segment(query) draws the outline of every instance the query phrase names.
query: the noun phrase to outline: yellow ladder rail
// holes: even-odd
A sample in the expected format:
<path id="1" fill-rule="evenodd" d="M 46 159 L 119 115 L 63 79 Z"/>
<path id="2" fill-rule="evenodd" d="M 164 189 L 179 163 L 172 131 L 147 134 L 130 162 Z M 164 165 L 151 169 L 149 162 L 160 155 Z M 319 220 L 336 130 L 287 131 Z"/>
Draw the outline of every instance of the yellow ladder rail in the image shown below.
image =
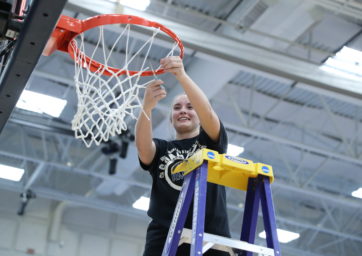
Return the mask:
<path id="1" fill-rule="evenodd" d="M 225 154 L 219 154 L 218 152 L 205 148 L 199 150 L 189 158 L 177 166 L 172 172 L 173 173 L 183 172 L 185 176 L 198 167 L 206 160 L 208 161 L 208 174 L 207 181 L 210 182 L 246 191 L 248 187 L 248 182 L 249 178 L 255 178 L 259 175 L 268 176 L 271 184 L 274 180 L 274 178 L 272 166 L 261 163 L 254 163 L 253 161 L 246 159 L 232 156 Z"/>

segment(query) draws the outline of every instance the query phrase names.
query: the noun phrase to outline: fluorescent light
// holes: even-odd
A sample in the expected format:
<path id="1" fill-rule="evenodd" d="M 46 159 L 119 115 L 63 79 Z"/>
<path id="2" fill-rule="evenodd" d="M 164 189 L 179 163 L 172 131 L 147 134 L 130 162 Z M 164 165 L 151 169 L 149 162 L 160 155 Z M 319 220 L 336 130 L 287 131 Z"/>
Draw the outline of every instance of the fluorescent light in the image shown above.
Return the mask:
<path id="1" fill-rule="evenodd" d="M 67 102 L 68 101 L 64 100 L 54 97 L 43 94 L 38 93 L 27 90 L 24 90 L 21 95 L 16 105 L 16 107 L 30 111 L 31 111 L 39 113 L 45 113 L 52 116 L 57 117 L 59 117 L 65 106 Z"/>
<path id="2" fill-rule="evenodd" d="M 24 169 L 22 169 L 10 166 L 0 164 L 0 178 L 15 181 L 20 181 L 24 173 Z"/>
<path id="3" fill-rule="evenodd" d="M 133 8 L 139 10 L 144 11 L 150 4 L 150 0 L 118 0 L 119 3 L 125 6 Z"/>
<path id="4" fill-rule="evenodd" d="M 133 208 L 139 209 L 145 211 L 147 211 L 149 208 L 150 198 L 142 196 L 139 199 L 134 202 L 132 206 L 133 206 Z"/>
<path id="5" fill-rule="evenodd" d="M 346 61 L 355 60 L 355 62 L 361 62 L 362 58 L 362 52 L 358 50 L 356 50 L 345 46 L 335 55 L 340 59 L 345 59 Z"/>
<path id="6" fill-rule="evenodd" d="M 360 198 L 362 199 L 362 187 L 352 192 L 351 194 L 353 197 Z"/>
<path id="7" fill-rule="evenodd" d="M 349 73 L 353 73 L 360 74 L 361 71 L 362 73 L 361 67 L 357 66 L 356 64 L 349 61 L 344 61 L 340 59 L 336 58 L 329 58 L 325 63 L 325 65 L 336 69 L 342 71 Z"/>
<path id="8" fill-rule="evenodd" d="M 299 238 L 301 236 L 297 233 L 296 233 L 280 229 L 277 229 L 278 242 L 279 241 L 281 243 L 288 243 L 294 240 Z M 262 231 L 259 235 L 260 238 L 266 239 L 266 232 L 264 231 Z"/>
<path id="9" fill-rule="evenodd" d="M 355 80 L 359 78 L 355 75 L 350 73 L 346 73 L 345 71 L 336 69 L 333 67 L 328 66 L 324 65 L 326 66 L 321 66 L 320 69 L 325 71 L 331 73 L 338 75 L 345 78 Z"/>
<path id="10" fill-rule="evenodd" d="M 227 154 L 233 156 L 237 156 L 244 152 L 244 148 L 233 144 L 228 144 L 227 150 Z"/>
<path id="11" fill-rule="evenodd" d="M 362 52 L 348 47 L 344 46 L 335 56 L 328 58 L 326 62 L 320 68 L 328 72 L 332 72 L 340 74 L 343 74 L 350 78 L 362 78 Z"/>

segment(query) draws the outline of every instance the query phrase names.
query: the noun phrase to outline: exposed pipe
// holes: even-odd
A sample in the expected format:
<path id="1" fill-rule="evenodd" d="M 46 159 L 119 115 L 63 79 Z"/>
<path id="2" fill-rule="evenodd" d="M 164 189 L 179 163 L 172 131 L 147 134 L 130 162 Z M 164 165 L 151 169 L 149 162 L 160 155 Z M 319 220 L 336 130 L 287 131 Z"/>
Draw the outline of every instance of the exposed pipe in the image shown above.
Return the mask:
<path id="1" fill-rule="evenodd" d="M 60 242 L 60 230 L 61 220 L 65 209 L 68 205 L 69 203 L 66 201 L 62 201 L 58 203 L 54 211 L 51 222 L 50 228 L 49 239 L 54 242 Z"/>
<path id="2" fill-rule="evenodd" d="M 75 207 L 79 205 L 72 203 L 68 200 L 64 200 L 59 202 L 55 208 L 52 218 L 51 223 L 49 237 L 50 240 L 57 243 L 60 243 L 60 229 L 64 212 L 68 207 Z M 92 192 L 92 190 L 91 190 L 86 193 L 84 197 L 88 197 Z"/>

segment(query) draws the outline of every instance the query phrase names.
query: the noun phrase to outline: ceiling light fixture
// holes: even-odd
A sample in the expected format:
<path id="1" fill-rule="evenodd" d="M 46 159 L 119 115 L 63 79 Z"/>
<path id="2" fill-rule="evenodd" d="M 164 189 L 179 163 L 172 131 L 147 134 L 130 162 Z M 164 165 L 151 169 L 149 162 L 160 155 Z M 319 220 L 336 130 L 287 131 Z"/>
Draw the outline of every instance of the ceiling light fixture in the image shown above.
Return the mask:
<path id="1" fill-rule="evenodd" d="M 343 76 L 354 79 L 358 78 L 362 79 L 362 52 L 345 46 L 338 52 L 337 52 L 335 56 L 329 57 L 321 67 L 321 69 L 330 72 L 337 73 Z"/>
<path id="2" fill-rule="evenodd" d="M 228 144 L 227 150 L 227 154 L 233 156 L 237 156 L 244 152 L 244 148 L 233 144 Z"/>
<path id="3" fill-rule="evenodd" d="M 360 198 L 362 199 L 362 187 L 360 187 L 360 188 L 352 192 L 351 194 L 353 197 Z"/>
<path id="4" fill-rule="evenodd" d="M 300 237 L 299 233 L 297 233 L 281 229 L 277 229 L 277 231 L 278 241 L 281 243 L 288 243 L 299 238 Z M 266 232 L 264 231 L 262 231 L 259 235 L 260 238 L 266 239 Z"/>
<path id="5" fill-rule="evenodd" d="M 0 178 L 9 180 L 14 181 L 20 181 L 24 173 L 24 169 L 14 167 L 0 164 Z"/>
<path id="6" fill-rule="evenodd" d="M 147 8 L 150 4 L 150 0 L 136 0 L 138 1 L 132 0 L 117 0 L 114 2 L 118 2 L 122 5 L 142 11 L 146 10 Z"/>
<path id="7" fill-rule="evenodd" d="M 134 202 L 132 206 L 133 206 L 133 208 L 139 209 L 145 211 L 147 211 L 149 208 L 150 198 L 142 196 L 139 199 Z"/>
<path id="8" fill-rule="evenodd" d="M 63 110 L 67 102 L 68 101 L 54 97 L 42 94 L 27 90 L 24 90 L 21 95 L 16 105 L 16 107 L 30 111 L 39 113 L 43 114 L 44 113 L 50 115 L 54 117 L 59 117 Z"/>

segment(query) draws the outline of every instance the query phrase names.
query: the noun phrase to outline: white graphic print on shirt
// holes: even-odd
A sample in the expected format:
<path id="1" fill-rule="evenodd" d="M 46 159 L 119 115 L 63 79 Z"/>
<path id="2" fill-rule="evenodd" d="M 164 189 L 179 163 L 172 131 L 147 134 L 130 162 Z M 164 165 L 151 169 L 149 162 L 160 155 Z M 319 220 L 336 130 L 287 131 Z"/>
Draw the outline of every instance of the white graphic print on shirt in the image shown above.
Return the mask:
<path id="1" fill-rule="evenodd" d="M 181 149 L 173 148 L 167 151 L 165 155 L 160 158 L 160 163 L 159 168 L 161 172 L 159 176 L 161 178 L 165 177 L 168 184 L 173 188 L 180 191 L 182 186 L 183 180 L 183 174 L 182 172 L 174 174 L 170 173 L 176 166 L 184 160 L 192 156 L 198 149 L 205 148 L 205 145 L 200 145 L 197 140 L 189 149 Z"/>

